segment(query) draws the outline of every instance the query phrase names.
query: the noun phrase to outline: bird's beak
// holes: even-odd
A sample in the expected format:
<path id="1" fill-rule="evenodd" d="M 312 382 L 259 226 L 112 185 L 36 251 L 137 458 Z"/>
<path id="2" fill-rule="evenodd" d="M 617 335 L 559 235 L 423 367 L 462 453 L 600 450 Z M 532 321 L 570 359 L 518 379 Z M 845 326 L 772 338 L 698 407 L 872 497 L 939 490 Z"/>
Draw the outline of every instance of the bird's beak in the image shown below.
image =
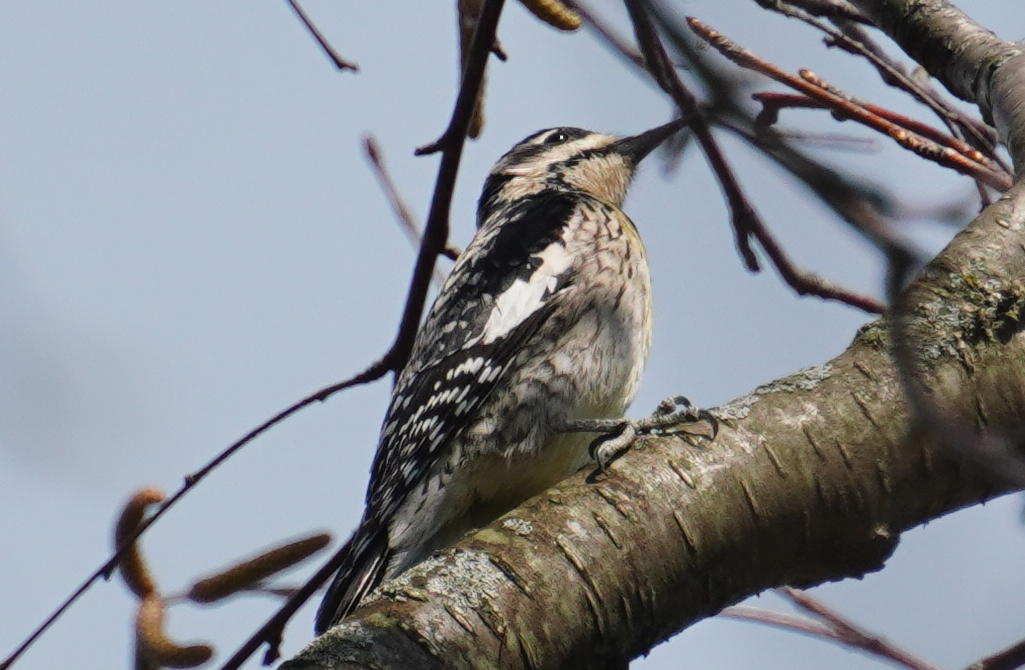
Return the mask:
<path id="1" fill-rule="evenodd" d="M 637 165 L 650 153 L 663 142 L 688 124 L 684 118 L 679 118 L 666 124 L 633 136 L 621 139 L 614 143 L 613 147 L 616 152 L 630 159 L 633 164 Z"/>

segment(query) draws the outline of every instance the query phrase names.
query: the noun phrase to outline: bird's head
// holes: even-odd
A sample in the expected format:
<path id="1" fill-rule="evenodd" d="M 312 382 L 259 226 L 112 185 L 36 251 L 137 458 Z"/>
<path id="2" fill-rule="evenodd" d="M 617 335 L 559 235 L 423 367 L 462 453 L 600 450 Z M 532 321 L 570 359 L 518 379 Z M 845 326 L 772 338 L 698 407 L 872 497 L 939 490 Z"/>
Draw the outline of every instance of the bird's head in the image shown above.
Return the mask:
<path id="1" fill-rule="evenodd" d="M 621 206 L 638 165 L 651 151 L 686 124 L 682 119 L 677 120 L 637 135 L 624 138 L 570 127 L 551 128 L 534 133 L 516 145 L 497 162 L 486 181 L 479 203 L 479 220 L 502 205 L 548 190 L 582 192 L 615 207 Z"/>

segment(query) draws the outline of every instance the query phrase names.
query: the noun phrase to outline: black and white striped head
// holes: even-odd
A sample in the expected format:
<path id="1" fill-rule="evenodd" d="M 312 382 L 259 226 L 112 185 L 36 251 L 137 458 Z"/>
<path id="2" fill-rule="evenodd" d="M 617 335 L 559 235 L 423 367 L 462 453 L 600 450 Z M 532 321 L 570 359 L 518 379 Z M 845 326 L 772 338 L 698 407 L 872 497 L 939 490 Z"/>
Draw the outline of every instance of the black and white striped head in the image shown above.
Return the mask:
<path id="1" fill-rule="evenodd" d="M 515 146 L 495 164 L 486 182 L 479 202 L 478 220 L 482 221 L 494 209 L 545 190 L 576 191 L 585 193 L 607 204 L 618 207 L 622 204 L 637 167 L 643 158 L 665 140 L 685 125 L 681 119 L 634 136 L 623 138 L 571 127 L 551 128 L 534 133 Z"/>

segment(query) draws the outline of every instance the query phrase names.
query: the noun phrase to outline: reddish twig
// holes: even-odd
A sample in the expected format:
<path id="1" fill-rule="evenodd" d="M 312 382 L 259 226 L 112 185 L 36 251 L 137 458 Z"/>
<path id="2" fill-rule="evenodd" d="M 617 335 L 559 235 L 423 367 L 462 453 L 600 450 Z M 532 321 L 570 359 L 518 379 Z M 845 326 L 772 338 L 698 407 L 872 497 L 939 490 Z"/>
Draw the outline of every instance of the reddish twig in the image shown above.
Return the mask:
<path id="1" fill-rule="evenodd" d="M 857 102 L 869 111 L 897 125 L 965 155 L 996 170 L 1001 170 L 999 166 L 992 164 L 989 159 L 971 145 L 926 124 L 888 109 L 866 102 Z M 771 125 L 777 120 L 779 109 L 790 108 L 829 109 L 838 118 L 842 120 L 847 118 L 841 111 L 834 109 L 832 105 L 822 100 L 810 98 L 804 95 L 799 95 L 765 92 L 752 94 L 752 98 L 763 104 L 763 110 L 755 119 Z"/>
<path id="2" fill-rule="evenodd" d="M 761 0 L 760 4 L 768 9 L 799 20 L 827 34 L 827 45 L 836 46 L 851 54 L 865 58 L 879 73 L 884 83 L 903 91 L 934 112 L 958 139 L 971 138 L 973 145 L 983 150 L 990 159 L 998 163 L 1006 171 L 1006 166 L 994 151 L 996 144 L 993 130 L 972 117 L 967 116 L 943 98 L 941 94 L 926 83 L 920 82 L 908 75 L 903 65 L 890 57 L 868 34 L 860 24 L 870 22 L 836 14 L 830 17 L 837 29 L 815 19 L 813 10 L 802 2 L 781 2 L 777 0 Z"/>
<path id="3" fill-rule="evenodd" d="M 982 151 L 1005 170 L 1009 170 L 1007 163 L 997 152 L 998 140 L 995 129 L 980 120 L 965 113 L 942 95 L 937 89 L 927 83 L 920 82 L 914 77 L 906 73 L 903 64 L 889 56 L 870 36 L 868 32 L 860 25 L 841 20 L 835 22 L 844 34 L 852 40 L 859 54 L 864 50 L 869 61 L 876 66 L 884 82 L 904 90 L 931 109 L 939 117 L 955 136 L 968 142 Z"/>
<path id="4" fill-rule="evenodd" d="M 756 239 L 766 252 L 786 282 L 801 295 L 807 294 L 842 302 L 872 313 L 882 313 L 884 306 L 875 299 L 854 293 L 795 267 L 769 232 L 748 200 L 698 108 L 697 100 L 678 77 L 656 32 L 642 0 L 627 0 L 626 5 L 632 21 L 639 46 L 647 64 L 647 70 L 663 90 L 671 96 L 685 117 L 689 118 L 692 129 L 722 187 L 731 211 L 731 219 L 738 248 L 749 270 L 758 271 L 760 267 L 750 243 L 751 238 Z"/>
<path id="5" fill-rule="evenodd" d="M 940 670 L 938 667 L 911 654 L 881 637 L 873 635 L 855 625 L 837 612 L 828 607 L 804 591 L 791 588 L 779 588 L 777 592 L 791 601 L 798 607 L 826 621 L 838 635 L 841 642 L 849 646 L 860 649 L 904 666 L 913 670 Z"/>
<path id="6" fill-rule="evenodd" d="M 743 605 L 728 606 L 720 612 L 719 616 L 735 619 L 760 623 L 836 642 L 843 642 L 841 636 L 831 627 L 827 625 L 802 616 L 762 608 Z"/>
<path id="7" fill-rule="evenodd" d="M 729 618 L 755 622 L 780 628 L 849 647 L 884 659 L 912 670 L 941 670 L 935 666 L 906 652 L 883 639 L 860 630 L 835 612 L 827 609 L 803 592 L 796 592 L 799 597 L 810 603 L 812 607 L 806 607 L 787 592 L 793 589 L 780 589 L 781 594 L 789 598 L 799 606 L 825 620 L 824 622 L 797 615 L 760 608 L 741 605 L 728 607 L 719 614 Z"/>
<path id="8" fill-rule="evenodd" d="M 900 145 L 928 159 L 972 177 L 997 190 L 1004 191 L 1011 187 L 1012 180 L 1010 174 L 972 146 L 926 125 L 889 112 L 883 115 L 878 114 L 879 108 L 854 99 L 826 82 L 809 70 L 800 70 L 801 78 L 835 99 L 837 103 L 846 102 L 851 108 L 865 112 L 851 119 L 887 134 Z M 930 140 L 934 137 L 943 138 L 939 143 Z M 893 118 L 899 118 L 902 122 L 894 123 Z M 912 132 L 910 136 L 904 130 Z"/>
<path id="9" fill-rule="evenodd" d="M 341 58 L 326 39 L 316 27 L 298 3 L 298 0 L 287 0 L 290 5 L 311 35 L 339 71 L 350 70 L 355 72 L 359 70 L 358 65 L 354 63 Z"/>
<path id="10" fill-rule="evenodd" d="M 1003 191 L 1010 187 L 1011 181 L 1008 174 L 972 148 L 969 156 L 947 146 L 942 146 L 915 132 L 910 131 L 871 111 L 861 104 L 828 84 L 809 70 L 801 70 L 798 77 L 794 77 L 742 47 L 697 19 L 688 16 L 687 23 L 694 32 L 726 57 L 742 67 L 753 70 L 799 91 L 810 98 L 822 101 L 843 116 L 887 135 L 901 146 L 927 159 L 983 182 L 995 189 Z"/>

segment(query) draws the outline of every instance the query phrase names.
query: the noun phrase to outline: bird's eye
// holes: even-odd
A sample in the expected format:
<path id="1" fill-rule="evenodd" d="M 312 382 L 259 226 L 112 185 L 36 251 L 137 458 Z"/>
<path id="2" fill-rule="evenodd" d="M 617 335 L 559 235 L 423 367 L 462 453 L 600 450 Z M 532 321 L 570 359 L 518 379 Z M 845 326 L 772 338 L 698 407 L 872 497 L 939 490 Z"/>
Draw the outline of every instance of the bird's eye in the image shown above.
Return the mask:
<path id="1" fill-rule="evenodd" d="M 553 132 L 544 140 L 543 144 L 549 146 L 559 144 L 565 142 L 569 139 L 569 135 L 562 130 Z"/>

